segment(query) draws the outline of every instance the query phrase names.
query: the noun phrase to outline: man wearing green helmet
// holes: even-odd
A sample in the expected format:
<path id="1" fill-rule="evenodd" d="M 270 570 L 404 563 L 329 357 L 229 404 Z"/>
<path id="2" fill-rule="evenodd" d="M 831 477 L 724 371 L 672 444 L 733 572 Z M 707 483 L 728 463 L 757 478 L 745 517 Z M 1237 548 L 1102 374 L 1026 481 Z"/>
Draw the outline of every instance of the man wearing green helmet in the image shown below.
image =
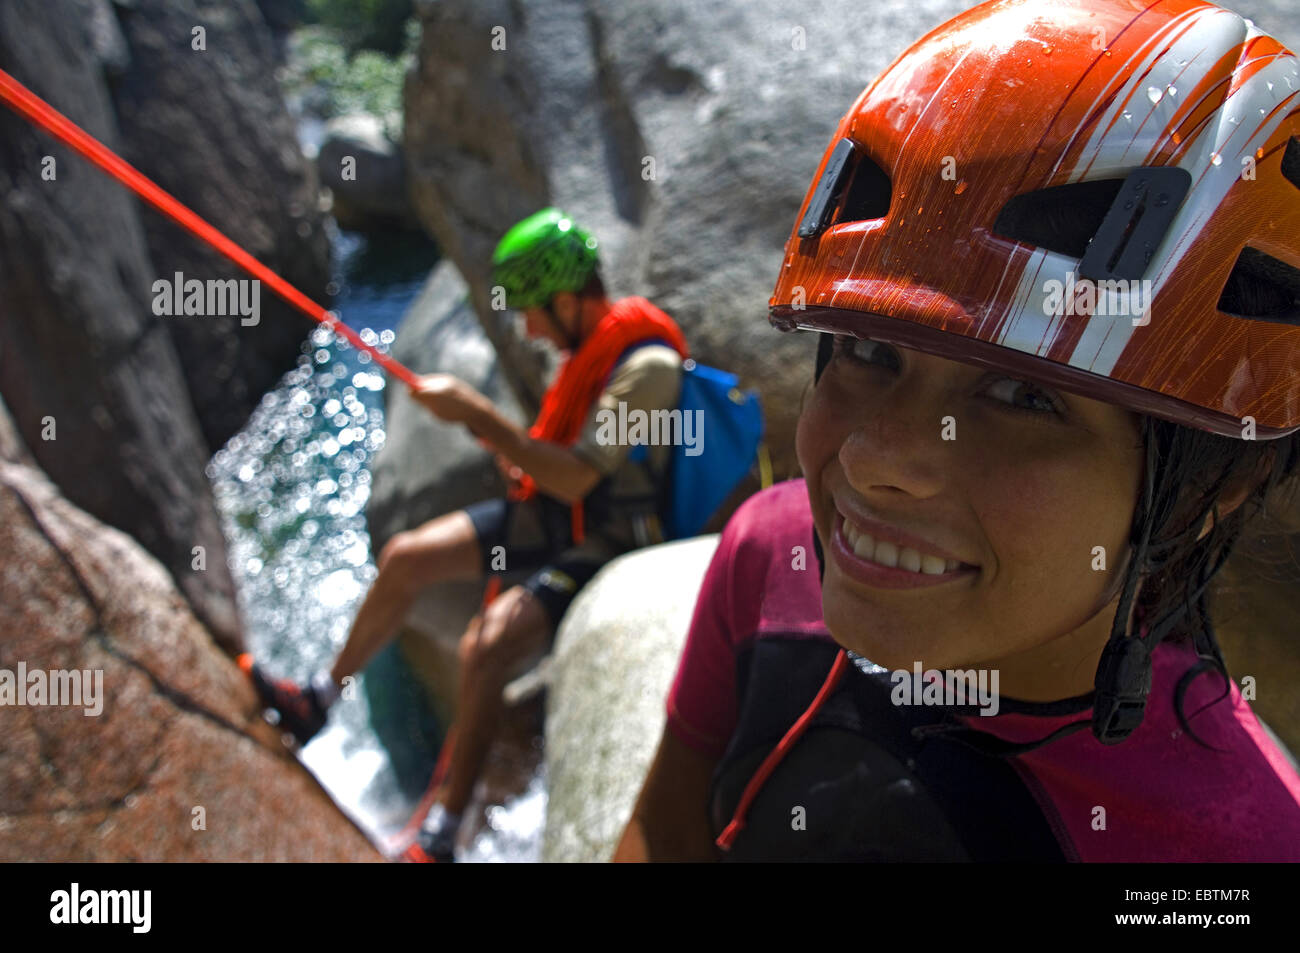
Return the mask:
<path id="1" fill-rule="evenodd" d="M 568 355 L 544 397 L 537 420 L 527 430 L 507 418 L 489 399 L 452 373 L 426 374 L 414 398 L 444 422 L 463 424 L 490 448 L 511 489 L 507 497 L 477 502 L 394 536 L 378 555 L 378 575 L 330 672 L 320 672 L 307 686 L 271 679 L 254 667 L 251 673 L 266 703 L 280 711 L 285 726 L 304 744 L 321 729 L 344 678 L 360 670 L 394 634 L 421 588 L 437 582 L 477 580 L 494 573 L 531 572 L 523 583 L 506 589 L 472 620 L 461 640 L 456 736 L 446 777 L 409 860 L 449 860 L 459 825 L 502 712 L 502 690 L 523 660 L 546 647 L 570 601 L 604 563 L 630 549 L 663 541 L 658 519 L 660 490 L 671 447 L 646 446 L 644 455 L 629 460 L 630 442 L 610 439 L 602 411 L 651 413 L 676 408 L 687 345 L 675 322 L 643 297 L 609 301 L 599 273 L 598 242 L 558 209 L 547 208 L 517 223 L 501 240 L 492 259 L 492 289 L 510 308 L 524 312 L 527 335 L 547 340 Z"/>

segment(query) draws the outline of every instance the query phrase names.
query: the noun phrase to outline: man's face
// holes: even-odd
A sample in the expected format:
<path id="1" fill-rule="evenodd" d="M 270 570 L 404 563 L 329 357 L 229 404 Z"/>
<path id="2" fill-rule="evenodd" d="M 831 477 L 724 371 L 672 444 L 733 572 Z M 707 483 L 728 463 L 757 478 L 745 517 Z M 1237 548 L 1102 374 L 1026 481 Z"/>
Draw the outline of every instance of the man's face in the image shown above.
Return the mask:
<path id="1" fill-rule="evenodd" d="M 1032 701 L 1088 692 L 1116 607 L 1108 591 L 1123 567 L 1140 481 L 1142 456 L 1137 415 L 1112 405 L 1064 393 L 1027 380 L 881 343 L 838 337 L 832 359 L 804 407 L 797 430 L 797 449 L 826 563 L 822 594 L 824 621 L 839 643 L 888 668 L 998 668 L 1004 693 Z M 1104 550 L 1105 570 L 1098 569 L 1097 546 Z"/>
<path id="2" fill-rule="evenodd" d="M 574 294 L 563 293 L 555 296 L 549 303 L 549 316 L 546 308 L 538 307 L 524 309 L 526 335 L 531 338 L 540 338 L 551 342 L 557 348 L 562 349 L 570 347 L 570 340 L 561 333 L 561 328 L 566 332 L 572 332 L 578 306 L 578 300 Z"/>
<path id="3" fill-rule="evenodd" d="M 525 321 L 525 332 L 528 338 L 540 338 L 554 342 L 555 336 L 553 325 L 543 308 L 534 307 L 523 310 Z"/>

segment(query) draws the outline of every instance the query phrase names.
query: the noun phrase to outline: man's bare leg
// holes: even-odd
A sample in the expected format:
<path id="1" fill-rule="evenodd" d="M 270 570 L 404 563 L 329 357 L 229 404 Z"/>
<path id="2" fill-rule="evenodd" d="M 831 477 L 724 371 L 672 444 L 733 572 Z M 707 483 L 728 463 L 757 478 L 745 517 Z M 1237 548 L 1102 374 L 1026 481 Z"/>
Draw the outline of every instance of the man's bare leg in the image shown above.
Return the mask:
<path id="1" fill-rule="evenodd" d="M 378 559 L 378 574 L 366 596 L 351 628 L 347 642 L 335 661 L 330 673 L 336 684 L 341 685 L 343 678 L 361 670 L 392 637 L 421 589 L 436 582 L 477 580 L 482 576 L 481 552 L 473 524 L 465 510 L 457 510 L 431 520 L 414 529 L 397 534 L 385 545 Z"/>
<path id="2" fill-rule="evenodd" d="M 459 696 L 456 723 L 456 736 L 446 779 L 437 799 L 450 814 L 460 815 L 467 806 L 504 712 L 502 693 L 517 663 L 527 655 L 544 648 L 551 632 L 551 623 L 540 601 L 522 586 L 515 586 L 499 595 L 469 626 L 460 642 Z"/>

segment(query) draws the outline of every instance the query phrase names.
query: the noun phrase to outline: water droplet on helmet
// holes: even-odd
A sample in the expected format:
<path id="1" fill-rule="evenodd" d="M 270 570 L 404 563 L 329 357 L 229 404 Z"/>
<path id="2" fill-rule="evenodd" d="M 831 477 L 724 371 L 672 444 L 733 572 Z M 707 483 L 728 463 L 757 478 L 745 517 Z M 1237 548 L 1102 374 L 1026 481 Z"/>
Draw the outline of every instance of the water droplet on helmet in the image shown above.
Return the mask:
<path id="1" fill-rule="evenodd" d="M 1216 153 L 1212 157 L 1211 161 L 1213 165 L 1218 166 L 1222 164 L 1222 156 Z"/>
<path id="2" fill-rule="evenodd" d="M 1149 86 L 1147 92 L 1147 96 L 1152 104 L 1157 104 L 1160 102 L 1164 95 L 1163 91 L 1158 88 L 1153 86 Z"/>

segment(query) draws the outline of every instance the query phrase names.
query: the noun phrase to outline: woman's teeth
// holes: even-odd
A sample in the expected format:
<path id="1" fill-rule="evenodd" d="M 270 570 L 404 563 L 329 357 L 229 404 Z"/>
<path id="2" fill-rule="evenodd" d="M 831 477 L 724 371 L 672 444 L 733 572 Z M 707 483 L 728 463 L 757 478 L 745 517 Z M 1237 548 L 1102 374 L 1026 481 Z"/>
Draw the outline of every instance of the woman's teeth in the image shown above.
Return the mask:
<path id="1" fill-rule="evenodd" d="M 940 557 L 921 553 L 909 547 L 901 547 L 889 541 L 875 539 L 867 533 L 858 530 L 845 519 L 842 524 L 842 533 L 857 556 L 887 567 L 903 569 L 924 574 L 938 575 L 958 569 L 962 564 L 956 560 L 946 560 Z"/>

